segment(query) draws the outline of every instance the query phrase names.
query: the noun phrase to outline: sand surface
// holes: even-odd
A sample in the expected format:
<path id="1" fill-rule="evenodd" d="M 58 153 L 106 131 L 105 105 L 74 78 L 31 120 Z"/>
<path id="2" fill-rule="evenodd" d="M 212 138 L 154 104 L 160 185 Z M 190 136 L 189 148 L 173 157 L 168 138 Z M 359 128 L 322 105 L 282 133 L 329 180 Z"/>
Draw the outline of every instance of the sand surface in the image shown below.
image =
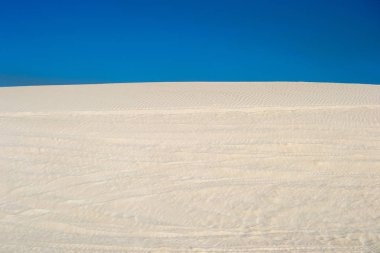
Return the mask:
<path id="1" fill-rule="evenodd" d="M 23 87 L 0 88 L 0 252 L 259 252 L 380 252 L 380 86 L 343 84 L 299 83 L 146 83 L 142 84 L 123 84 Z"/>

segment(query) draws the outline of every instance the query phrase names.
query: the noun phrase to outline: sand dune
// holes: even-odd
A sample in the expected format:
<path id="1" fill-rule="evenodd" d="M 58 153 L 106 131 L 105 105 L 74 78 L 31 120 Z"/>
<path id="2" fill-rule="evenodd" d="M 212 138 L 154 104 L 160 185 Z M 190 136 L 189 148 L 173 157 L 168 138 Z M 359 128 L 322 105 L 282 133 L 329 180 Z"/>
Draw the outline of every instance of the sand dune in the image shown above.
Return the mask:
<path id="1" fill-rule="evenodd" d="M 25 87 L 0 88 L 0 252 L 295 252 L 380 252 L 380 86 L 344 84 L 310 83 L 143 83 L 137 84 L 121 84 Z"/>

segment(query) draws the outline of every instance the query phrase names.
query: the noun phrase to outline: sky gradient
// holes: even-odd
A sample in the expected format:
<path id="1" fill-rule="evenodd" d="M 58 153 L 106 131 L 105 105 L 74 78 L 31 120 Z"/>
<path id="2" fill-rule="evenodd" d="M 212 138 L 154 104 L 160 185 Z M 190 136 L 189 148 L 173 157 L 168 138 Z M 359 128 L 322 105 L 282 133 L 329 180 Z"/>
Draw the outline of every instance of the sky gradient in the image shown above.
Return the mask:
<path id="1" fill-rule="evenodd" d="M 90 1 L 84 0 L 47 1 L 39 0 L 2 0 L 0 4 L 0 86 L 127 82 L 172 81 L 304 81 L 365 83 L 380 84 L 380 0 L 326 0 L 310 1 L 298 0 L 94 0 Z"/>

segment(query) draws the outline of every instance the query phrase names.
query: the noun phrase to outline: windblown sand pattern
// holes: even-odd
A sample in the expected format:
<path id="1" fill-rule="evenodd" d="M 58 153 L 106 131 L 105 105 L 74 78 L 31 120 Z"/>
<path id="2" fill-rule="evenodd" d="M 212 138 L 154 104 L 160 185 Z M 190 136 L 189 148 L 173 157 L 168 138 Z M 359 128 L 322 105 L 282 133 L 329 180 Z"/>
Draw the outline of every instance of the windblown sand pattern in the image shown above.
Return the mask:
<path id="1" fill-rule="evenodd" d="M 273 252 L 380 252 L 380 86 L 312 83 L 145 83 L 141 84 L 122 84 L 24 87 L 0 88 L 0 252 Z"/>

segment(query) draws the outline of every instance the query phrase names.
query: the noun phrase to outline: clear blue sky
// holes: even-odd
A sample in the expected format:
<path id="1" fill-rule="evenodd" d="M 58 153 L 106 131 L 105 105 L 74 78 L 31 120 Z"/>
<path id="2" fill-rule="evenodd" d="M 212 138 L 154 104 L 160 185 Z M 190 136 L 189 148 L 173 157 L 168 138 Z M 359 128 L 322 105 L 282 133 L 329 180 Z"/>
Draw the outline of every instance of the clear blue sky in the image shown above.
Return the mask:
<path id="1" fill-rule="evenodd" d="M 314 81 L 369 83 L 380 84 L 380 0 L 187 0 L 32 0 L 0 0 L 0 86 L 75 83 L 168 81 Z"/>

